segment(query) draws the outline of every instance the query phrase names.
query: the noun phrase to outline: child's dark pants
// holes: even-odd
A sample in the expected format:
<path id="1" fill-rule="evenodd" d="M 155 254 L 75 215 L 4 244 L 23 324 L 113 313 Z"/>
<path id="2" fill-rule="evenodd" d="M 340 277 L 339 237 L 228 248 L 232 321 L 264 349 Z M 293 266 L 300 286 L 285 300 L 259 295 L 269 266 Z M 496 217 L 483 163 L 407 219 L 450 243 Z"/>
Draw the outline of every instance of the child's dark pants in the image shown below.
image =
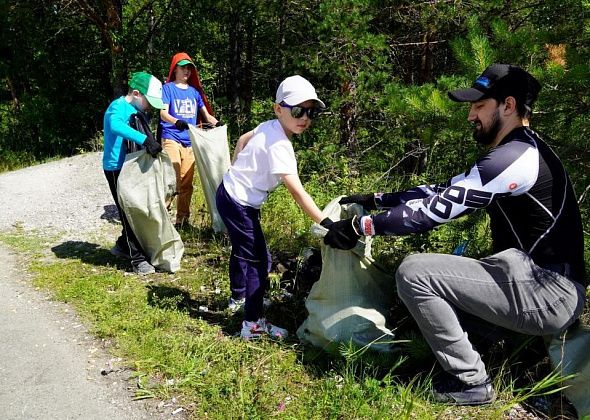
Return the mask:
<path id="1" fill-rule="evenodd" d="M 119 204 L 117 189 L 117 181 L 121 171 L 120 170 L 110 171 L 104 170 L 105 176 L 108 182 L 111 193 L 117 207 L 121 221 L 122 227 L 122 231 L 116 243 L 122 250 L 129 253 L 130 259 L 133 266 L 137 266 L 141 262 L 147 260 L 145 253 L 135 235 L 128 221 L 124 212 Z"/>
<path id="2" fill-rule="evenodd" d="M 245 305 L 245 321 L 257 321 L 263 315 L 263 299 L 265 291 L 268 286 L 268 274 L 270 270 L 271 259 L 260 223 L 260 210 L 252 207 L 239 204 L 230 197 L 222 183 L 217 189 L 216 200 L 217 208 L 224 223 L 227 228 L 232 247 L 229 271 L 231 292 L 234 299 L 246 298 Z"/>

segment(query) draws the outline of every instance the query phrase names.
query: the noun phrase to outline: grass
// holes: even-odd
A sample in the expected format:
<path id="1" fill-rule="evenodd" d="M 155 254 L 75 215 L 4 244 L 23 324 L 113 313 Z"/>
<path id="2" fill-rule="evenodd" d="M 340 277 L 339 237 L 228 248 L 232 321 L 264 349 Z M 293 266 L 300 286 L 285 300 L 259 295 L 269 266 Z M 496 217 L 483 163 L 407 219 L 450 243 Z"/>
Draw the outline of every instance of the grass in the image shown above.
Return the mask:
<path id="1" fill-rule="evenodd" d="M 531 357 L 527 352 L 507 368 L 503 363 L 504 358 L 493 359 L 502 348 L 491 349 L 483 355 L 496 378 L 500 396 L 498 402 L 486 407 L 458 408 L 435 404 L 428 395 L 435 364 L 427 348 L 409 322 L 399 331 L 400 337 L 411 341 L 401 356 L 379 356 L 343 343 L 330 353 L 301 345 L 294 336 L 283 342 L 270 341 L 246 342 L 234 337 L 239 330 L 241 319 L 225 309 L 229 295 L 229 284 L 227 272 L 229 253 L 227 240 L 221 235 L 213 234 L 208 227 L 208 218 L 196 195 L 193 226 L 181 232 L 186 248 L 181 271 L 174 274 L 159 273 L 142 278 L 126 273 L 131 267 L 109 254 L 110 243 L 73 242 L 16 229 L 12 232 L 0 234 L 0 240 L 29 258 L 35 286 L 51 291 L 55 299 L 72 304 L 94 334 L 110 343 L 110 351 L 134 369 L 138 384 L 136 398 L 176 398 L 193 418 L 361 418 L 365 419 L 500 418 L 514 405 L 557 388 L 561 378 L 542 369 L 533 379 L 525 374 L 525 381 L 515 379 L 531 369 L 539 369 L 539 364 L 522 366 L 518 373 L 512 369 Z M 298 289 L 291 300 L 281 301 L 281 275 L 275 271 L 271 294 L 275 301 L 267 316 L 294 333 L 306 316 L 303 303 L 307 290 Z M 55 258 L 44 257 L 49 251 Z M 297 258 L 298 250 L 290 257 Z"/>
<path id="2" fill-rule="evenodd" d="M 60 156 L 56 156 L 43 158 L 39 158 L 27 151 L 18 152 L 7 150 L 0 150 L 0 173 L 5 172 L 13 171 L 40 164 L 60 159 Z"/>

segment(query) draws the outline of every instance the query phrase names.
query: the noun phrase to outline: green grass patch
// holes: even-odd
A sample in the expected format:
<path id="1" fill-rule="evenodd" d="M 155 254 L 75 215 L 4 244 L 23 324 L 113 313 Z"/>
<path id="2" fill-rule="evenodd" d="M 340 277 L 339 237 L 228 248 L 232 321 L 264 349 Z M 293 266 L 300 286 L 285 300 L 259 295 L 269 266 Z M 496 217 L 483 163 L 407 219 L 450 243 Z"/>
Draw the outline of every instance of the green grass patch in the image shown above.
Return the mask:
<path id="1" fill-rule="evenodd" d="M 125 274 L 126 267 L 108 253 L 107 248 L 83 243 L 64 243 L 51 248 L 60 258 L 56 261 L 33 259 L 30 266 L 35 275 L 34 285 L 51 291 L 56 299 L 71 304 L 89 325 L 93 334 L 112 343 L 111 351 L 133 366 L 139 379 L 138 398 L 175 396 L 188 407 L 195 418 L 264 418 L 279 414 L 295 418 L 316 418 L 339 417 L 367 418 L 399 416 L 409 403 L 398 396 L 400 384 L 393 380 L 391 375 L 378 379 L 378 368 L 363 359 L 328 356 L 313 349 L 308 351 L 294 340 L 278 343 L 268 340 L 246 342 L 232 336 L 238 331 L 240 319 L 214 305 L 227 298 L 227 292 L 217 294 L 216 290 L 224 284 L 215 283 L 225 270 L 226 257 L 211 264 L 211 249 L 188 239 L 189 266 L 175 275 L 158 274 L 144 278 Z M 423 419 L 429 417 L 426 405 L 412 403 L 412 412 L 421 411 Z M 208 305 L 213 309 L 201 313 L 198 308 Z"/>
<path id="2" fill-rule="evenodd" d="M 0 232 L 0 242 L 2 242 L 14 249 L 33 257 L 39 257 L 41 254 L 46 253 L 56 238 L 52 236 L 48 236 L 42 237 L 40 233 L 36 231 L 29 231 L 25 232 L 24 228 L 20 225 L 16 225 L 11 232 Z"/>
<path id="3" fill-rule="evenodd" d="M 5 172 L 12 171 L 60 159 L 63 158 L 60 156 L 41 157 L 36 156 L 30 152 L 25 151 L 0 150 L 0 173 Z"/>

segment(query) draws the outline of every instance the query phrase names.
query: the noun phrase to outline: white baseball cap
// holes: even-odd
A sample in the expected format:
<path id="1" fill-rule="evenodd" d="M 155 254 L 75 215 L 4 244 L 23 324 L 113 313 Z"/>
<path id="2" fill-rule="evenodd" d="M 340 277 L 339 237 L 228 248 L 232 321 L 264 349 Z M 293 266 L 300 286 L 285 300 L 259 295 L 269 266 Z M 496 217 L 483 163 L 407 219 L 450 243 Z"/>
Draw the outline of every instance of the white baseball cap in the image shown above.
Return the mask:
<path id="1" fill-rule="evenodd" d="M 327 106 L 318 98 L 316 91 L 312 84 L 304 78 L 298 75 L 288 77 L 282 81 L 277 90 L 275 103 L 279 104 L 283 102 L 288 105 L 297 105 L 308 100 L 314 100 L 318 102 L 323 109 Z"/>

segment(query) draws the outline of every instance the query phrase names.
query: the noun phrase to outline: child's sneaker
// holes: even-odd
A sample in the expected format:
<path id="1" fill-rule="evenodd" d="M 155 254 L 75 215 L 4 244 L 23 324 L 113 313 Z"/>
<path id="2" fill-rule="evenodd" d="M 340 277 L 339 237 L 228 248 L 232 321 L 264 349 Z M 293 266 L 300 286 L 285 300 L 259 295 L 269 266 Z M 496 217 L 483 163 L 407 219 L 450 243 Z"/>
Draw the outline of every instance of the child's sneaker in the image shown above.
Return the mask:
<path id="1" fill-rule="evenodd" d="M 265 332 L 263 327 L 256 322 L 243 320 L 242 325 L 242 329 L 241 327 L 240 337 L 247 340 L 256 339 L 260 338 Z"/>
<path id="2" fill-rule="evenodd" d="M 141 275 L 145 275 L 155 273 L 155 269 L 151 264 L 146 261 L 142 261 L 137 264 L 138 265 L 133 265 L 133 271 L 137 274 Z"/>
<path id="3" fill-rule="evenodd" d="M 234 299 L 233 297 L 229 299 L 228 309 L 233 313 L 244 310 L 245 301 L 245 298 L 238 299 Z"/>
<path id="4" fill-rule="evenodd" d="M 285 339 L 288 335 L 288 331 L 285 329 L 276 326 L 270 323 L 264 318 L 260 318 L 257 322 L 247 321 L 243 321 L 241 330 L 240 337 L 247 340 L 260 338 L 264 334 L 268 334 L 271 338 L 276 339 Z"/>

